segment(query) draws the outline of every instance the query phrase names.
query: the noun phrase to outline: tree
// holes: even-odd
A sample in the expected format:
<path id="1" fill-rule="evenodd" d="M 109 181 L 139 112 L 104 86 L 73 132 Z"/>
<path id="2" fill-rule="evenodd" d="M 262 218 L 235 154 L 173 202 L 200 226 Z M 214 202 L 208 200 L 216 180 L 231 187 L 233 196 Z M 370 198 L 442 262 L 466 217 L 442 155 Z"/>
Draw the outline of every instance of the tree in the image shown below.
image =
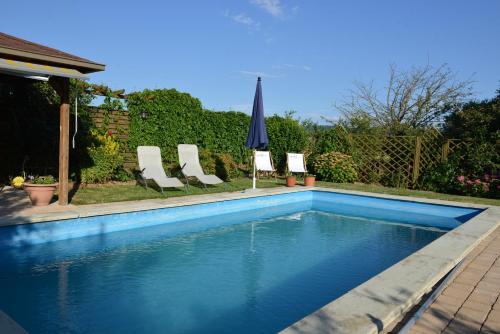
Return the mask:
<path id="1" fill-rule="evenodd" d="M 500 88 L 495 98 L 479 101 L 471 101 L 459 106 L 453 110 L 450 114 L 446 116 L 445 122 L 443 126 L 444 133 L 449 137 L 467 140 L 482 141 L 489 141 L 493 142 L 500 138 Z"/>
<path id="2" fill-rule="evenodd" d="M 443 128 L 444 134 L 449 138 L 454 138 L 461 139 L 465 144 L 459 153 L 462 158 L 461 167 L 470 174 L 480 175 L 483 171 L 495 175 L 500 168 L 500 88 L 497 92 L 497 96 L 491 99 L 480 101 L 470 101 L 454 109 L 446 118 Z"/>
<path id="3" fill-rule="evenodd" d="M 389 81 L 382 94 L 375 89 L 372 82 L 368 84 L 357 83 L 345 102 L 337 107 L 343 115 L 343 122 L 357 124 L 360 119 L 368 123 L 373 127 L 383 127 L 388 134 L 405 134 L 409 132 L 426 128 L 441 120 L 451 109 L 464 102 L 466 98 L 470 96 L 471 88 L 471 81 L 455 81 L 455 74 L 445 65 L 435 68 L 429 65 L 419 68 L 414 68 L 408 71 L 400 71 L 394 66 L 389 67 Z"/>

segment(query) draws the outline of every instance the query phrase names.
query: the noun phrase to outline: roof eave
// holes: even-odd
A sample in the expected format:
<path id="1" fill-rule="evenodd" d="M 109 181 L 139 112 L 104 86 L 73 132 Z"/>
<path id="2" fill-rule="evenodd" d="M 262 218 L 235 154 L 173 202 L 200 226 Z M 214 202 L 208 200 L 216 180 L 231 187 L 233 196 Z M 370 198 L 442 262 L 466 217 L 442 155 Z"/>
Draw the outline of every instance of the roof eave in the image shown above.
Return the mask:
<path id="1" fill-rule="evenodd" d="M 69 59 L 61 57 L 50 56 L 37 53 L 24 51 L 0 46 L 0 54 L 22 58 L 28 61 L 34 60 L 66 66 L 73 67 L 79 69 L 83 73 L 89 73 L 101 71 L 105 71 L 105 65 L 92 62 L 88 62 Z"/>

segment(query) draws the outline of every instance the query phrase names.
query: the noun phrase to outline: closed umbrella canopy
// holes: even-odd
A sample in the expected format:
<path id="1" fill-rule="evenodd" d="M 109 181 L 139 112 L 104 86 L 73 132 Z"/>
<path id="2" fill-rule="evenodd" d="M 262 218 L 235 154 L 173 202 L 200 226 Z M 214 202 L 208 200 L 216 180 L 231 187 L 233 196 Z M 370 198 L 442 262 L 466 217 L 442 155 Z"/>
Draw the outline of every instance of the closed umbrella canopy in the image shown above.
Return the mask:
<path id="1" fill-rule="evenodd" d="M 256 178 L 255 155 L 255 149 L 260 148 L 264 148 L 268 146 L 269 142 L 266 129 L 265 123 L 263 103 L 261 82 L 261 78 L 258 77 L 257 85 L 254 99 L 253 108 L 249 132 L 247 137 L 246 146 L 254 149 L 253 170 L 253 182 L 252 189 L 256 189 Z"/>
<path id="2" fill-rule="evenodd" d="M 257 83 L 253 106 L 251 121 L 249 131 L 246 142 L 246 146 L 250 148 L 264 148 L 268 146 L 269 142 L 266 129 L 265 123 L 263 103 L 261 82 L 261 78 L 259 76 Z"/>

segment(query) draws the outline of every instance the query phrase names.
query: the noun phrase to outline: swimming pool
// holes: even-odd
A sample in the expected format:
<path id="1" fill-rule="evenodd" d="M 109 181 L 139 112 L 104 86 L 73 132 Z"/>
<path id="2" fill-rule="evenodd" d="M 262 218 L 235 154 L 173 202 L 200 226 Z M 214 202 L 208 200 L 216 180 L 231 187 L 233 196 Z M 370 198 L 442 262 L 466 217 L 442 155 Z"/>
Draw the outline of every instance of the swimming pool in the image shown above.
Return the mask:
<path id="1" fill-rule="evenodd" d="M 316 191 L 302 192 L 148 211 L 2 228 L 0 232 L 0 307 L 31 333 L 175 332 L 262 333 L 275 332 L 291 324 L 403 259 L 478 213 L 479 210 Z"/>

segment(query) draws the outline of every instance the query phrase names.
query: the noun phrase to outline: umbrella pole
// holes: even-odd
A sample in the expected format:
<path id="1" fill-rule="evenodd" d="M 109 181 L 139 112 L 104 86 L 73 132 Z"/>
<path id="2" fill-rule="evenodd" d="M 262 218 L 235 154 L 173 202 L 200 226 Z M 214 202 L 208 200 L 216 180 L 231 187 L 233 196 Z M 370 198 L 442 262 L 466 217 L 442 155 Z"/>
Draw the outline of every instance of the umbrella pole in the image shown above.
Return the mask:
<path id="1" fill-rule="evenodd" d="M 256 171 L 255 158 L 255 154 L 256 150 L 254 148 L 253 155 L 253 160 L 252 158 L 253 162 L 253 188 L 251 189 L 256 189 Z"/>

